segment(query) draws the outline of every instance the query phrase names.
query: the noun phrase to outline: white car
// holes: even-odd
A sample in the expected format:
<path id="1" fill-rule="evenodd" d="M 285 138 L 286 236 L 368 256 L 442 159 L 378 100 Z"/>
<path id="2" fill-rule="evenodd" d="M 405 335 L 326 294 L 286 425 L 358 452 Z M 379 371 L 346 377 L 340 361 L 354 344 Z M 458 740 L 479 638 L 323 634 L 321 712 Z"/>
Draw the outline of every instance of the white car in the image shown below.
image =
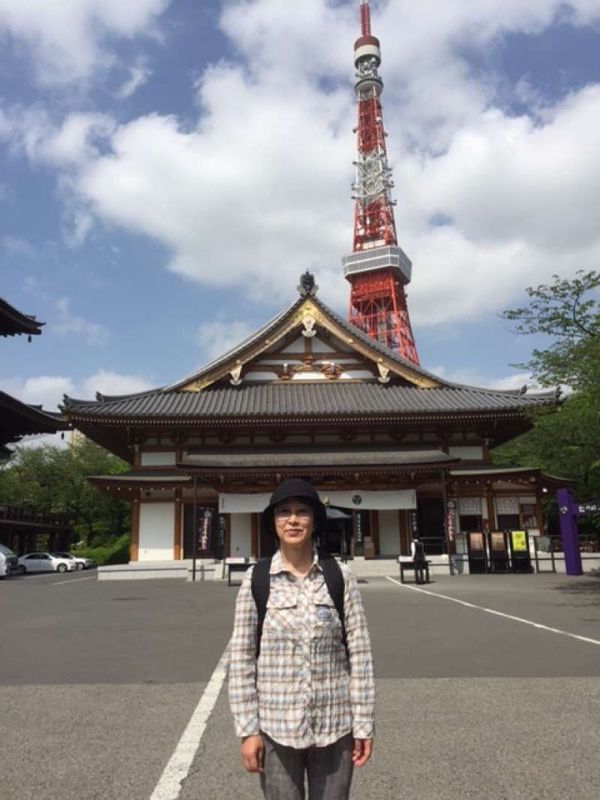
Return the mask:
<path id="1" fill-rule="evenodd" d="M 60 558 L 46 552 L 36 552 L 23 555 L 18 560 L 18 569 L 21 573 L 40 572 L 61 572 L 74 571 L 76 567 L 74 560 Z"/>
<path id="2" fill-rule="evenodd" d="M 0 543 L 0 577 L 5 577 L 10 575 L 17 570 L 17 558 L 13 551 L 4 545 Z"/>
<path id="3" fill-rule="evenodd" d="M 79 556 L 66 552 L 55 552 L 51 554 L 58 558 L 64 559 L 73 560 L 75 564 L 75 568 L 78 570 L 89 569 L 95 566 L 95 562 L 91 559 L 85 557 Z"/>

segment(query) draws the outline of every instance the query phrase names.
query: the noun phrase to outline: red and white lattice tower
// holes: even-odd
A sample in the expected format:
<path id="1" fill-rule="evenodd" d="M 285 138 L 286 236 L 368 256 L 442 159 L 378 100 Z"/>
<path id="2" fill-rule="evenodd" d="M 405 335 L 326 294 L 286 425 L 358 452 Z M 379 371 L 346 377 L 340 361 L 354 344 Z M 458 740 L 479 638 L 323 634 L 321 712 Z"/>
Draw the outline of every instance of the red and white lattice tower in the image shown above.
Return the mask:
<path id="1" fill-rule="evenodd" d="M 418 365 L 419 361 L 409 317 L 404 286 L 410 282 L 412 263 L 398 245 L 391 192 L 393 185 L 391 169 L 388 164 L 380 98 L 383 90 L 383 84 L 378 72 L 381 61 L 380 41 L 371 34 L 370 8 L 368 0 L 361 0 L 360 7 L 361 34 L 354 46 L 358 108 L 356 179 L 353 185 L 353 198 L 355 202 L 353 253 L 343 258 L 344 275 L 351 284 L 349 320 L 375 340 L 396 351 L 405 358 Z"/>

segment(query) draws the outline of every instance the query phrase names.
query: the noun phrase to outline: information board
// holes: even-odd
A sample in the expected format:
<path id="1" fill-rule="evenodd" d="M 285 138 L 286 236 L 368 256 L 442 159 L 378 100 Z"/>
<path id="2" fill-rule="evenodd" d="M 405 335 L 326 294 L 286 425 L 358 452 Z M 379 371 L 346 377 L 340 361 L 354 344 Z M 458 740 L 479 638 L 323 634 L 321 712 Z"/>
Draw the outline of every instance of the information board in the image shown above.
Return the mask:
<path id="1" fill-rule="evenodd" d="M 514 553 L 519 552 L 526 552 L 528 548 L 527 547 L 527 537 L 525 531 L 511 531 L 512 543 L 512 549 Z"/>

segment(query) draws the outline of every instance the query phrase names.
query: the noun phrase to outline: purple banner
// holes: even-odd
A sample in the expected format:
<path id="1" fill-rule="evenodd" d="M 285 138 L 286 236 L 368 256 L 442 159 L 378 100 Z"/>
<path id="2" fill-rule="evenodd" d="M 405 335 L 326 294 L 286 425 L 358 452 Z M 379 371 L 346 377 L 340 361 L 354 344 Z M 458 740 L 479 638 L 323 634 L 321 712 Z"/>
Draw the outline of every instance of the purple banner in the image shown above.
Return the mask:
<path id="1" fill-rule="evenodd" d="M 565 561 L 566 575 L 577 576 L 583 574 L 577 520 L 579 513 L 579 508 L 570 489 L 559 489 L 556 494 L 559 512 L 559 518 L 563 550 Z"/>

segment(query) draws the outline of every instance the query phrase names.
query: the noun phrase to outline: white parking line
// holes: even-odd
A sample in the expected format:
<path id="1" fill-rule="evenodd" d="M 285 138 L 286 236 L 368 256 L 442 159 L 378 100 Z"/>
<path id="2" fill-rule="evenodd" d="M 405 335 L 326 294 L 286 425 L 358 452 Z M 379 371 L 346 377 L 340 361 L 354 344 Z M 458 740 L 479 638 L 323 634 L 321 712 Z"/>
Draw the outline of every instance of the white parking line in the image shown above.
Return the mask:
<path id="1" fill-rule="evenodd" d="M 19 578 L 18 584 L 24 580 L 28 582 L 35 579 L 40 578 L 50 578 L 56 576 L 58 573 L 48 571 L 35 573 L 29 572 L 26 574 L 17 574 L 11 577 Z"/>
<path id="2" fill-rule="evenodd" d="M 93 580 L 97 576 L 86 576 L 84 577 L 69 579 L 63 581 L 55 582 L 51 583 L 52 586 L 57 586 L 65 584 L 69 584 L 74 582 L 88 580 Z"/>
<path id="3" fill-rule="evenodd" d="M 149 800 L 176 800 L 180 795 L 182 782 L 186 778 L 205 731 L 208 720 L 216 702 L 226 676 L 229 653 L 227 647 L 223 653 L 193 714 L 159 780 Z"/>
<path id="4" fill-rule="evenodd" d="M 437 593 L 417 587 L 401 583 L 400 581 L 391 577 L 387 576 L 387 579 L 403 588 L 413 590 L 434 597 L 451 601 L 467 607 L 483 611 L 487 613 L 521 623 L 526 624 L 538 629 L 562 635 L 580 641 L 600 646 L 600 641 L 551 627 L 529 620 L 465 601 L 449 596 Z"/>

